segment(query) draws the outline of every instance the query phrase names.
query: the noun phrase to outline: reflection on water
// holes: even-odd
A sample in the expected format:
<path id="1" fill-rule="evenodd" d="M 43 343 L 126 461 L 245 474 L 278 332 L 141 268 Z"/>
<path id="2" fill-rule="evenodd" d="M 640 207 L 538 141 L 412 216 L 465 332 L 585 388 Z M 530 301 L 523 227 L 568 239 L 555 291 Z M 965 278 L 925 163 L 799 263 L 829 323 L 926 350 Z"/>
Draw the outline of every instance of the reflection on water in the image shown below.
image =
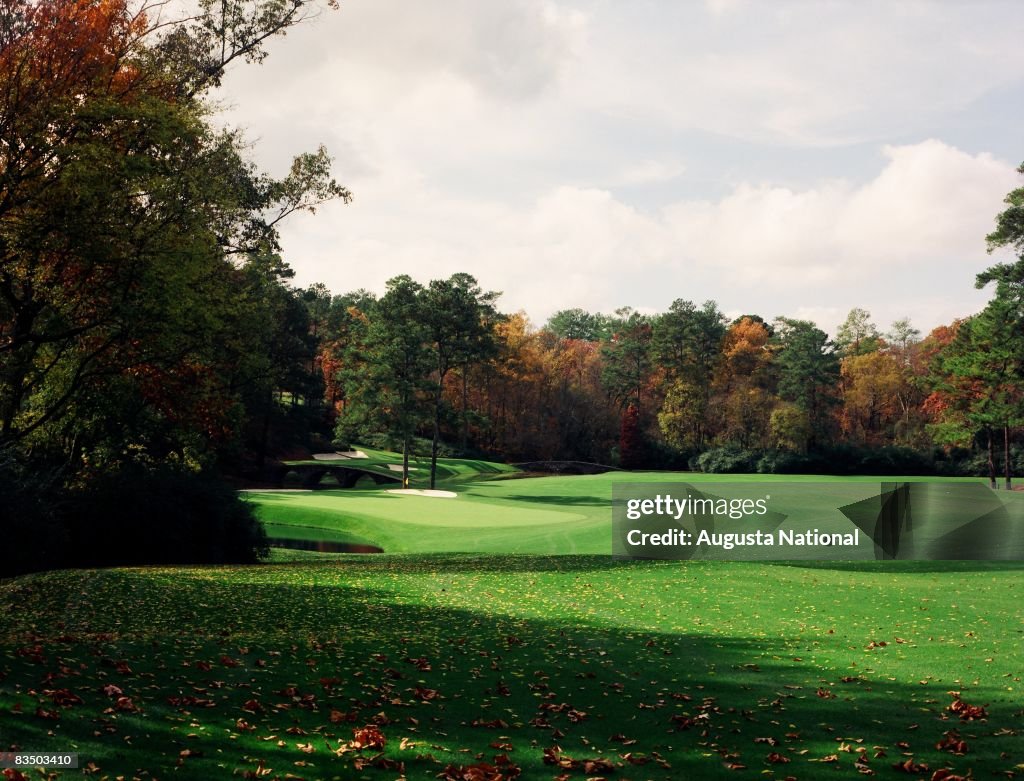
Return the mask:
<path id="1" fill-rule="evenodd" d="M 333 553 L 356 553 L 360 554 L 377 553 L 384 553 L 383 549 L 371 545 L 321 540 L 309 540 L 274 537 L 269 537 L 268 542 L 270 547 Z"/>

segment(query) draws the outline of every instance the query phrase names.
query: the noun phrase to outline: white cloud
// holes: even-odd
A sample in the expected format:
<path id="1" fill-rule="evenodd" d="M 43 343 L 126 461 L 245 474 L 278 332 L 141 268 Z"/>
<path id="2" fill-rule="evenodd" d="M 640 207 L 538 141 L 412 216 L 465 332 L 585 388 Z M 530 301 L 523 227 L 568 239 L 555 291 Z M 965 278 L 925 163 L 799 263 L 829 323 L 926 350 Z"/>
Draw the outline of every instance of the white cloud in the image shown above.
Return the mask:
<path id="1" fill-rule="evenodd" d="M 292 154 L 324 142 L 336 157 L 337 178 L 354 191 L 355 202 L 291 220 L 284 232 L 286 252 L 302 284 L 323 280 L 337 292 L 365 286 L 381 290 L 385 279 L 404 272 L 423 280 L 469 270 L 487 287 L 505 290 L 504 309 L 524 308 L 540 323 L 555 309 L 576 306 L 607 311 L 624 304 L 660 311 L 676 298 L 714 299 L 730 310 L 811 317 L 831 329 L 853 305 L 870 309 L 881 327 L 907 314 L 923 329 L 977 309 L 986 296 L 972 289 L 974 274 L 989 263 L 983 241 L 1007 191 L 1018 184 L 1011 165 L 984 151 L 998 128 L 1019 125 L 1021 100 L 1005 100 L 1005 117 L 978 113 L 978 101 L 1018 84 L 1024 68 L 1024 14 L 1011 4 L 788 2 L 618 5 L 591 0 L 510 0 L 500 3 L 448 0 L 427 4 L 394 0 L 346 0 L 340 9 L 274 43 L 265 66 L 235 69 L 226 83 L 236 107 L 224 116 L 251 129 L 259 162 L 280 175 Z"/>
<path id="2" fill-rule="evenodd" d="M 578 64 L 577 80 L 586 104 L 595 110 L 760 142 L 826 146 L 868 141 L 877 143 L 898 134 L 926 134 L 946 114 L 964 109 L 990 92 L 1017 82 L 1024 63 L 1024 49 L 1018 45 L 1024 30 L 1024 16 L 1008 5 L 991 3 L 811 3 L 803 1 L 742 4 L 743 13 L 731 13 L 740 5 L 730 0 L 708 0 L 709 16 L 690 4 L 657 4 L 649 16 L 627 26 L 619 16 L 592 19 L 589 55 Z"/>
<path id="3" fill-rule="evenodd" d="M 385 278 L 404 272 L 423 280 L 462 271 L 474 273 L 485 287 L 504 290 L 503 308 L 524 309 L 540 322 L 557 309 L 577 306 L 606 312 L 624 304 L 663 311 L 675 298 L 715 299 L 727 309 L 814 319 L 830 333 L 854 305 L 870 309 L 881 327 L 907 314 L 923 329 L 973 312 L 986 297 L 972 289 L 973 276 L 992 261 L 984 253 L 984 239 L 1007 191 L 1017 184 L 1013 166 L 984 155 L 973 156 L 933 140 L 917 145 L 884 148 L 884 167 L 865 184 L 829 180 L 803 190 L 743 183 L 718 201 L 681 201 L 655 214 L 645 214 L 604 190 L 561 186 L 522 208 L 494 202 L 460 200 L 399 179 L 346 207 L 332 207 L 327 214 L 299 220 L 286 230 L 286 242 L 304 281 L 322 280 L 337 292 L 365 285 L 380 289 Z"/>
<path id="4" fill-rule="evenodd" d="M 965 260 L 978 257 L 1005 193 L 1017 183 L 1013 167 L 986 154 L 971 156 L 934 139 L 917 144 L 883 149 L 887 163 L 877 176 L 859 187 L 848 181 L 827 181 L 800 191 L 768 184 L 741 184 L 730 195 L 714 203 L 681 202 L 666 209 L 666 222 L 697 263 L 715 265 L 736 280 L 746 277 L 800 286 L 864 279 L 895 267 L 922 269 L 933 262 L 958 257 Z"/>
<path id="5" fill-rule="evenodd" d="M 686 170 L 686 166 L 681 162 L 672 160 L 646 159 L 626 166 L 618 178 L 618 182 L 625 185 L 636 185 L 666 182 L 680 177 Z"/>

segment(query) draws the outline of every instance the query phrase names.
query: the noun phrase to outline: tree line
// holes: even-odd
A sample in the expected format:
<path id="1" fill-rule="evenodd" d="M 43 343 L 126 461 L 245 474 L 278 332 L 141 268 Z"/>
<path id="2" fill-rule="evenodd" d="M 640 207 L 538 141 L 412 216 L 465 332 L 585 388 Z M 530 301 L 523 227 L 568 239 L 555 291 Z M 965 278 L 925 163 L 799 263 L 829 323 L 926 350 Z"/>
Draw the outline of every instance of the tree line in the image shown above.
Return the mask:
<path id="1" fill-rule="evenodd" d="M 992 302 L 980 314 L 938 327 L 923 337 L 907 318 L 894 322 L 884 334 L 863 308 L 853 308 L 832 339 L 812 322 L 779 316 L 770 321 L 754 313 L 728 320 L 716 302 L 678 299 L 665 312 L 649 316 L 625 307 L 610 315 L 569 308 L 555 313 L 542 327 L 533 327 L 524 313 L 502 314 L 495 307 L 500 294 L 483 291 L 468 273 L 421 285 L 407 276 L 394 278 L 380 299 L 364 290 L 332 298 L 323 308 L 319 357 L 337 446 L 370 441 L 408 453 L 480 455 L 512 461 L 581 460 L 632 468 L 683 468 L 723 471 L 989 474 L 994 486 L 998 461 L 1008 483 L 1020 457 L 1015 444 L 1021 378 L 1015 356 L 1024 355 L 1014 329 L 1024 332 L 1019 294 L 1024 271 L 1018 266 L 996 265 L 977 278 L 980 286 L 997 281 Z M 988 238 L 992 248 L 1006 244 L 995 233 Z"/>

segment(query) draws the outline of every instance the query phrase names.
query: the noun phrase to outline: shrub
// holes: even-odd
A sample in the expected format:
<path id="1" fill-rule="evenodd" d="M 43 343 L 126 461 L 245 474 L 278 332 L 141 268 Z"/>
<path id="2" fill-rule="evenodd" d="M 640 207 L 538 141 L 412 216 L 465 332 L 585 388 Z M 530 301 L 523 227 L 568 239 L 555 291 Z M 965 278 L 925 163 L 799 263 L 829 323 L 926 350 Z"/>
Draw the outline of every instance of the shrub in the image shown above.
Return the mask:
<path id="1" fill-rule="evenodd" d="M 890 446 L 864 451 L 856 467 L 859 474 L 872 475 L 928 475 L 935 474 L 936 470 L 931 460 L 917 451 L 901 447 Z"/>
<path id="2" fill-rule="evenodd" d="M 710 473 L 750 473 L 756 471 L 759 451 L 750 451 L 728 446 L 708 450 L 697 457 L 694 463 L 699 471 Z"/>
<path id="3" fill-rule="evenodd" d="M 251 508 L 234 490 L 211 474 L 197 474 L 167 464 L 153 467 L 131 464 L 114 473 L 98 477 L 70 494 L 65 522 L 71 538 L 75 564 L 90 566 L 135 564 L 208 563 L 253 563 L 268 553 L 265 531 Z"/>
<path id="4" fill-rule="evenodd" d="M 728 473 L 803 474 L 856 475 L 917 475 L 946 474 L 952 472 L 947 466 L 937 467 L 931 458 L 917 451 L 902 447 L 858 448 L 846 445 L 834 445 L 813 450 L 805 454 L 784 450 L 745 450 L 733 447 L 722 447 L 709 450 L 689 462 L 692 468 L 705 472 Z"/>
<path id="5" fill-rule="evenodd" d="M 783 450 L 770 450 L 763 453 L 757 461 L 757 472 L 769 474 L 804 474 L 813 472 L 817 464 L 813 456 L 806 454 Z"/>
<path id="6" fill-rule="evenodd" d="M 69 535 L 57 516 L 58 493 L 52 488 L 56 478 L 38 464 L 30 469 L 19 463 L 11 452 L 0 453 L 0 532 L 3 540 L 4 557 L 0 577 L 8 577 L 40 569 L 58 568 L 66 565 L 70 544 Z"/>

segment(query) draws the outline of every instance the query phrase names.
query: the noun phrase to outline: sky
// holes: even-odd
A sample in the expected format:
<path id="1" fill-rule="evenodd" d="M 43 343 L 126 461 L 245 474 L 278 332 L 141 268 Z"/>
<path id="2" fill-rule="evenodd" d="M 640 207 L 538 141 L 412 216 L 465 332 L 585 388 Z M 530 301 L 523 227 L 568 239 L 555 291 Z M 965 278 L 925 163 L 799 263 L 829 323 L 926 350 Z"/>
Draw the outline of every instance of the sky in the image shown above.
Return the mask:
<path id="1" fill-rule="evenodd" d="M 987 255 L 985 240 L 1008 192 L 1024 184 L 1016 169 L 1024 157 L 1024 5 L 1017 2 L 869 2 L 707 0 L 682 3 L 650 0 L 342 0 L 340 6 L 272 41 L 263 64 L 232 66 L 219 95 L 221 121 L 244 130 L 253 160 L 273 175 L 284 176 L 293 155 L 325 145 L 334 160 L 334 175 L 355 197 L 293 218 L 282 228 L 284 255 L 301 287 L 323 281 L 336 295 L 363 287 L 381 294 L 387 279 L 405 273 L 422 282 L 468 271 L 488 290 L 501 291 L 501 311 L 524 311 L 537 326 L 559 309 L 665 311 L 675 299 L 715 300 L 726 314 L 810 319 L 832 334 L 852 307 L 866 308 L 881 331 L 906 316 L 923 332 L 981 310 L 991 293 L 974 289 L 975 274 L 1012 256 L 1003 250 Z"/>

